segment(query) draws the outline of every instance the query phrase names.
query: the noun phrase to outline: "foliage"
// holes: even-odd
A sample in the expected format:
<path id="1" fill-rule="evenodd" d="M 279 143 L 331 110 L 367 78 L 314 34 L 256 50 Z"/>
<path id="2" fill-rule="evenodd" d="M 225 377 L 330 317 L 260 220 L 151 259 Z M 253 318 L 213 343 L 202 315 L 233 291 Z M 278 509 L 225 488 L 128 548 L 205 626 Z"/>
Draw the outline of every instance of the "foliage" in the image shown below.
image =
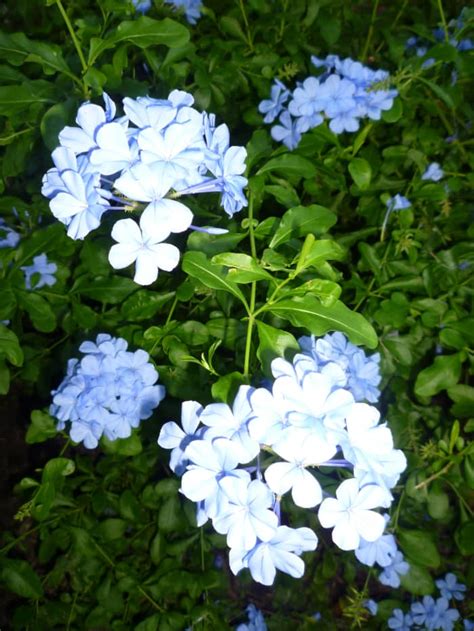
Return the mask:
<path id="1" fill-rule="evenodd" d="M 245 620 L 247 603 L 255 602 L 270 629 L 386 628 L 394 610 L 409 612 L 412 600 L 435 594 L 435 584 L 447 571 L 472 588 L 474 577 L 467 558 L 473 553 L 472 495 L 474 488 L 474 391 L 470 383 L 473 356 L 472 275 L 473 264 L 471 119 L 473 54 L 464 42 L 472 35 L 474 12 L 456 1 L 427 3 L 305 0 L 204 1 L 201 19 L 192 26 L 167 3 L 156 0 L 146 16 L 136 12 L 131 1 L 19 0 L 4 9 L 0 39 L 0 142 L 5 148 L 0 167 L 0 352 L 0 393 L 5 395 L 8 428 L 27 426 L 25 441 L 41 460 L 14 480 L 15 519 L 3 536 L 0 579 L 8 592 L 1 628 L 163 630 L 232 628 Z M 179 418 L 182 400 L 231 403 L 240 386 L 266 383 L 274 357 L 294 358 L 300 335 L 320 336 L 332 331 L 344 332 L 352 343 L 381 352 L 381 412 L 409 463 L 395 490 L 389 528 L 410 566 L 399 588 L 386 586 L 351 553 L 333 549 L 329 532 L 318 526 L 318 550 L 304 555 L 307 572 L 298 581 L 281 573 L 272 588 L 256 587 L 245 570 L 235 578 L 228 567 L 225 538 L 207 525 L 197 530 L 194 506 L 178 492 L 180 485 L 156 440 L 165 422 Z M 200 223 L 229 230 L 220 236 L 195 231 L 171 236 L 182 257 L 178 268 L 146 288 L 134 284 L 131 270 L 114 271 L 107 261 L 114 211 L 105 215 L 101 226 L 82 241 L 70 239 L 39 192 L 61 129 L 73 122 L 83 100 L 101 103 L 103 90 L 119 104 L 124 96 L 165 98 L 174 88 L 192 93 L 198 111 L 211 111 L 229 127 L 232 143 L 247 147 L 248 210 L 227 219 L 213 195 L 194 196 L 188 203 Z M 94 451 L 72 443 L 50 414 L 51 393 L 64 379 L 67 363 L 84 341 L 93 339 L 106 332 L 148 352 L 167 393 L 156 412 L 127 438 L 101 441 Z M 379 121 L 362 119 L 359 131 L 335 135 L 325 122 L 305 134 L 293 152 L 273 141 L 258 108 L 276 78 L 293 86 L 315 72 L 310 57 L 337 54 L 389 72 L 398 96 Z M 316 528 L 316 515 L 287 503 L 287 519 Z M 363 602 L 369 597 L 380 603 L 376 617 L 371 617 Z M 467 602 L 455 603 L 463 619 L 473 618 Z M 444 171 L 441 178 L 425 176 L 434 161 Z M 409 199 L 410 207 L 396 208 L 396 195 Z M 417 50 L 405 42 L 416 35 Z M 40 262 L 49 277 L 43 284 Z"/>

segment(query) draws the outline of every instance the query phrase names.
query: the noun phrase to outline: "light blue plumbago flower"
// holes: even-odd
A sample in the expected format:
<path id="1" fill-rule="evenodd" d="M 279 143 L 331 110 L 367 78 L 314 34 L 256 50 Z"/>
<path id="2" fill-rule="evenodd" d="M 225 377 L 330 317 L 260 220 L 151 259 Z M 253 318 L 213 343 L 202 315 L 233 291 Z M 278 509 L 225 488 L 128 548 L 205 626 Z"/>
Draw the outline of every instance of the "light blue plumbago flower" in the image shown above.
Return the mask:
<path id="1" fill-rule="evenodd" d="M 219 481 L 219 485 L 226 496 L 228 502 L 223 509 L 213 519 L 213 526 L 218 533 L 227 535 L 227 543 L 230 548 L 237 548 L 243 550 L 250 550 L 255 547 L 257 540 L 264 542 L 269 541 L 275 535 L 278 525 L 278 517 L 271 509 L 274 503 L 274 496 L 266 484 L 257 479 L 250 482 L 244 479 L 228 476 Z"/>
<path id="2" fill-rule="evenodd" d="M 413 620 L 410 614 L 405 614 L 401 609 L 397 608 L 393 610 L 392 615 L 388 620 L 388 627 L 395 630 L 400 631 L 410 631 L 413 627 Z"/>
<path id="3" fill-rule="evenodd" d="M 160 269 L 171 271 L 178 265 L 180 254 L 179 249 L 172 244 L 162 243 L 169 236 L 168 225 L 153 224 L 153 217 L 142 215 L 139 226 L 133 219 L 125 219 L 117 221 L 114 225 L 111 235 L 117 243 L 110 248 L 109 255 L 109 261 L 114 269 L 121 269 L 135 263 L 135 270 L 134 281 L 141 285 L 148 285 L 156 281 Z"/>
<path id="4" fill-rule="evenodd" d="M 317 479 L 308 471 L 306 467 L 315 466 L 326 461 L 334 456 L 338 448 L 323 439 L 319 440 L 303 431 L 295 429 L 286 433 L 285 439 L 280 441 L 273 450 L 287 462 L 275 462 L 265 470 L 265 478 L 269 486 L 279 497 L 291 489 L 293 502 L 298 506 L 305 508 L 312 508 L 321 503 L 322 499 L 322 489 Z"/>
<path id="5" fill-rule="evenodd" d="M 323 122 L 323 116 L 319 113 L 324 110 L 325 102 L 321 95 L 321 87 L 317 78 L 309 77 L 298 87 L 293 91 L 293 97 L 288 106 L 289 113 L 298 119 L 297 124 L 298 131 L 303 133 L 315 127 Z"/>
<path id="6" fill-rule="evenodd" d="M 378 401 L 380 394 L 378 387 L 381 380 L 380 369 L 380 356 L 378 352 L 367 357 L 363 350 L 352 344 L 340 331 L 317 339 L 313 336 L 304 336 L 299 339 L 299 343 L 304 353 L 308 354 L 320 365 L 325 365 L 330 362 L 338 364 L 344 371 L 347 378 L 347 388 L 353 395 L 356 401 L 366 400 L 372 403 Z"/>
<path id="7" fill-rule="evenodd" d="M 216 438 L 227 438 L 231 440 L 234 446 L 234 452 L 240 463 L 243 464 L 248 463 L 256 457 L 260 450 L 259 443 L 249 436 L 248 422 L 252 415 L 252 409 L 250 405 L 249 398 L 254 388 L 247 386 L 240 386 L 234 401 L 232 408 L 223 403 L 214 403 L 205 407 L 200 417 L 200 421 L 209 428 L 206 432 L 206 440 L 212 440 Z"/>
<path id="8" fill-rule="evenodd" d="M 180 9 L 184 10 L 186 19 L 190 24 L 195 25 L 197 21 L 201 16 L 201 10 L 203 5 L 201 0 L 165 0 L 165 3 L 173 5 L 176 9 Z"/>
<path id="9" fill-rule="evenodd" d="M 203 439 L 193 441 L 186 447 L 184 455 L 190 462 L 182 478 L 181 491 L 188 499 L 197 502 L 203 501 L 206 515 L 212 519 L 222 512 L 229 502 L 225 493 L 220 484 L 226 476 L 234 476 L 250 482 L 250 476 L 248 472 L 237 468 L 239 461 L 235 453 L 235 447 L 233 442 L 226 438 L 217 438 L 211 441 L 207 441 L 205 433 Z"/>
<path id="10" fill-rule="evenodd" d="M 254 604 L 249 604 L 246 609 L 248 616 L 248 624 L 243 623 L 239 625 L 236 629 L 236 631 L 267 631 L 267 626 L 264 620 L 262 612 L 256 608 Z"/>
<path id="11" fill-rule="evenodd" d="M 378 606 L 377 602 L 372 599 L 369 599 L 364 602 L 365 609 L 366 608 L 372 616 L 376 615 L 378 610 Z"/>
<path id="12" fill-rule="evenodd" d="M 291 150 L 295 149 L 298 145 L 301 139 L 301 133 L 298 131 L 296 123 L 292 118 L 288 111 L 284 111 L 279 118 L 279 123 L 271 128 L 271 135 L 274 140 L 281 142 Z"/>
<path id="13" fill-rule="evenodd" d="M 44 253 L 33 258 L 33 264 L 29 266 L 22 266 L 21 268 L 25 275 L 25 285 L 27 289 L 39 289 L 45 286 L 52 286 L 56 283 L 56 279 L 54 275 L 57 271 L 57 264 L 48 261 L 47 257 Z M 36 281 L 32 285 L 32 279 L 34 280 L 36 277 Z M 39 278 L 34 276 L 39 274 Z"/>
<path id="14" fill-rule="evenodd" d="M 465 593 L 467 589 L 466 585 L 457 582 L 457 578 L 455 574 L 451 573 L 447 573 L 443 579 L 439 579 L 435 581 L 436 585 L 439 589 L 441 594 L 444 598 L 449 599 L 453 598 L 459 601 L 463 600 L 465 597 Z"/>
<path id="15" fill-rule="evenodd" d="M 43 178 L 42 194 L 51 198 L 50 209 L 54 216 L 68 227 L 67 235 L 74 239 L 82 239 L 92 230 L 99 226 L 101 217 L 109 207 L 109 203 L 104 197 L 100 187 L 100 174 L 87 174 L 77 159 L 72 150 L 65 147 L 59 147 L 53 151 L 52 156 L 56 168 L 49 170 Z"/>
<path id="16" fill-rule="evenodd" d="M 0 249 L 7 248 L 15 248 L 18 244 L 20 240 L 20 235 L 14 230 L 7 225 L 4 219 L 0 217 Z"/>
<path id="17" fill-rule="evenodd" d="M 328 498 L 323 501 L 318 512 L 319 521 L 324 528 L 333 528 L 332 537 L 335 544 L 343 550 L 354 550 L 359 547 L 361 537 L 368 541 L 375 541 L 381 536 L 385 527 L 385 521 L 383 516 L 371 510 L 381 505 L 383 498 L 381 489 L 376 485 L 368 485 L 360 488 L 357 479 L 348 479 L 341 483 L 336 491 L 336 499 Z"/>
<path id="18" fill-rule="evenodd" d="M 430 596 L 424 596 L 421 602 L 414 602 L 411 607 L 411 612 L 414 623 L 418 625 L 423 625 L 428 629 L 432 629 L 439 628 L 438 623 L 439 613 L 437 605 L 434 599 Z M 446 602 L 447 606 L 449 606 L 447 600 Z"/>
<path id="19" fill-rule="evenodd" d="M 159 226 L 163 231 L 168 233 L 165 238 L 171 233 L 179 233 L 189 229 L 193 219 L 193 214 L 189 208 L 177 200 L 168 199 L 165 197 L 173 185 L 173 178 L 166 175 L 158 165 L 138 163 L 128 170 L 115 181 L 115 188 L 129 198 L 143 202 L 148 202 L 141 216 L 141 226 Z"/>
<path id="20" fill-rule="evenodd" d="M 411 207 L 411 202 L 405 197 L 397 193 L 395 196 L 388 199 L 386 203 L 387 209 L 391 211 L 402 210 Z"/>
<path id="21" fill-rule="evenodd" d="M 275 79 L 271 89 L 270 99 L 264 100 L 261 101 L 258 107 L 259 112 L 265 115 L 263 121 L 269 124 L 271 123 L 279 116 L 283 109 L 285 104 L 290 96 L 290 92 L 280 80 Z"/>
<path id="22" fill-rule="evenodd" d="M 138 427 L 141 420 L 149 418 L 165 395 L 164 386 L 155 385 L 159 374 L 149 362 L 149 355 L 145 351 L 127 352 L 127 342 L 121 338 L 113 338 L 107 334 L 99 334 L 95 342 L 84 342 L 79 349 L 85 356 L 80 360 L 74 359 L 69 360 L 66 376 L 58 388 L 52 391 L 53 401 L 50 407 L 50 413 L 58 419 L 57 429 L 63 430 L 67 422 L 71 422 L 70 437 L 75 442 L 83 442 L 85 447 L 91 449 L 97 447 L 99 440 L 103 434 L 110 440 L 129 437 L 133 428 Z"/>
<path id="23" fill-rule="evenodd" d="M 427 168 L 420 178 L 423 180 L 428 180 L 436 182 L 442 179 L 444 175 L 444 171 L 437 162 L 432 162 Z"/>
<path id="24" fill-rule="evenodd" d="M 170 468 L 178 475 L 182 475 L 186 469 L 186 467 L 189 462 L 184 454 L 186 447 L 194 440 L 202 438 L 202 432 L 196 432 L 200 422 L 200 415 L 203 408 L 197 401 L 186 401 L 182 403 L 181 414 L 181 419 L 182 429 L 173 421 L 168 422 L 163 425 L 160 431 L 159 437 L 157 442 L 162 448 L 171 449 L 170 464 Z"/>
<path id="25" fill-rule="evenodd" d="M 143 14 L 149 11 L 152 6 L 152 1 L 150 0 L 132 0 L 132 2 L 136 11 L 141 13 Z"/>
<path id="26" fill-rule="evenodd" d="M 391 564 L 395 555 L 398 550 L 394 536 L 391 534 L 385 534 L 373 542 L 365 541 L 362 537 L 359 547 L 355 550 L 355 554 L 358 560 L 366 565 L 372 567 L 376 562 L 380 567 L 385 567 Z M 389 519 L 389 515 L 385 514 L 384 517 L 387 525 Z"/>
<path id="27" fill-rule="evenodd" d="M 405 561 L 402 552 L 397 551 L 394 556 L 391 564 L 385 567 L 379 576 L 379 581 L 383 584 L 397 589 L 400 585 L 400 576 L 408 573 L 409 569 L 409 564 Z"/>
<path id="28" fill-rule="evenodd" d="M 270 541 L 264 542 L 258 542 L 252 550 L 248 551 L 232 548 L 229 555 L 231 571 L 236 574 L 243 568 L 248 568 L 253 579 L 264 585 L 272 585 L 275 579 L 277 569 L 295 578 L 301 578 L 304 572 L 304 563 L 299 556 L 302 552 L 316 549 L 318 540 L 314 532 L 310 529 L 305 527 L 294 529 L 284 526 L 278 526 L 276 533 Z"/>
<path id="29" fill-rule="evenodd" d="M 472 621 L 468 619 L 463 619 L 463 623 L 464 631 L 473 631 L 474 629 L 474 621 Z"/>
<path id="30" fill-rule="evenodd" d="M 443 597 L 437 599 L 436 603 L 437 615 L 438 613 L 437 622 L 437 628 L 441 629 L 444 631 L 453 631 L 456 622 L 460 617 L 460 613 L 455 609 L 449 607 L 449 603 L 447 599 Z"/>

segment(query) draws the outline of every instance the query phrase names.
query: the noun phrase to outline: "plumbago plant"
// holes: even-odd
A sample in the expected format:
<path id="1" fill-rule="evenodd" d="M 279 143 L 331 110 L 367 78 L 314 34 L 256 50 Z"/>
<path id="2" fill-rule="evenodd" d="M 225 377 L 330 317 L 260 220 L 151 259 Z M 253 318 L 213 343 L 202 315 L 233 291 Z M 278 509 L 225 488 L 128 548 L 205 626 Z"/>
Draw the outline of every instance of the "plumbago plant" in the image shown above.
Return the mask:
<path id="1" fill-rule="evenodd" d="M 7 447 L 0 571 L 5 597 L 0 626 L 9 629 L 240 629 L 470 629 L 474 615 L 465 596 L 474 579 L 468 557 L 473 552 L 472 495 L 474 485 L 472 361 L 472 102 L 472 10 L 437 0 L 421 8 L 404 3 L 295 1 L 203 2 L 45 2 L 20 2 L 3 10 L 0 37 L 0 139 L 6 150 L 1 160 L 0 279 L 0 386 Z"/>

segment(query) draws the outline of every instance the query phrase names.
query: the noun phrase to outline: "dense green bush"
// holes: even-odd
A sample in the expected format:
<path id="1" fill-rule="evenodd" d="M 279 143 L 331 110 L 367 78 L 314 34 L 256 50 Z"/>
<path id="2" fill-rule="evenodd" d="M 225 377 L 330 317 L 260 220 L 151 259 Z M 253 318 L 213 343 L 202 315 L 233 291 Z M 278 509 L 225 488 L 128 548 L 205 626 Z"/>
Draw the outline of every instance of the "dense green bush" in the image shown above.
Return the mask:
<path id="1" fill-rule="evenodd" d="M 435 581 L 450 571 L 471 588 L 474 583 L 472 502 L 474 485 L 474 390 L 471 384 L 474 337 L 472 306 L 473 227 L 472 90 L 473 52 L 457 45 L 472 35 L 474 12 L 456 1 L 406 2 L 299 0 L 205 0 L 197 25 L 187 24 L 184 14 L 157 0 L 143 17 L 126 0 L 18 0 L 0 8 L 0 143 L 6 148 L 0 163 L 0 237 L 14 239 L 0 249 L 0 384 L 5 452 L 24 460 L 18 432 L 30 446 L 25 464 L 6 471 L 5 533 L 2 538 L 0 577 L 7 592 L 0 625 L 5 629 L 111 629 L 136 631 L 233 628 L 245 619 L 245 606 L 251 601 L 263 612 L 269 629 L 385 629 L 395 607 L 407 611 L 414 600 L 437 593 Z M 246 569 L 235 577 L 229 569 L 226 541 L 208 524 L 197 530 L 194 505 L 179 492 L 180 482 L 168 466 L 168 453 L 156 445 L 164 422 L 179 419 L 182 400 L 231 403 L 240 385 L 259 386 L 271 376 L 270 363 L 276 357 L 293 358 L 301 335 L 322 335 L 330 331 L 343 331 L 353 343 L 381 353 L 382 397 L 378 407 L 409 463 L 395 489 L 389 527 L 411 567 L 398 589 L 381 585 L 375 571 L 334 546 L 329 532 L 319 527 L 316 510 L 302 510 L 283 500 L 284 522 L 313 528 L 320 538 L 317 550 L 305 555 L 306 572 L 300 580 L 279 573 L 272 588 L 254 583 Z M 124 96 L 165 98 L 174 88 L 194 95 L 196 110 L 212 112 L 230 128 L 231 144 L 247 147 L 248 207 L 228 218 L 213 194 L 195 196 L 188 202 L 198 224 L 227 229 L 228 234 L 181 233 L 171 240 L 182 251 L 180 265 L 146 288 L 133 283 L 131 270 L 114 271 L 107 259 L 113 211 L 83 240 L 72 240 L 52 214 L 40 188 L 62 129 L 73 124 L 79 106 L 86 100 L 101 104 L 104 90 L 119 106 Z M 94 450 L 73 443 L 48 412 L 52 391 L 58 388 L 80 344 L 100 333 L 108 333 L 148 352 L 167 393 L 152 417 L 125 439 L 102 439 Z M 336 54 L 388 71 L 399 96 L 378 120 L 363 119 L 357 132 L 333 133 L 326 122 L 305 133 L 294 151 L 274 141 L 257 108 L 277 77 L 292 89 L 315 71 L 309 57 Z M 43 253 L 56 265 L 55 283 L 28 290 L 22 269 Z M 435 182 L 421 177 L 433 161 L 442 166 L 443 177 Z M 457 628 L 474 613 L 468 601 L 454 603 L 460 614 Z M 388 210 L 395 194 L 409 199 L 408 208 Z M 371 616 L 363 603 L 370 598 L 379 603 L 377 616 Z"/>

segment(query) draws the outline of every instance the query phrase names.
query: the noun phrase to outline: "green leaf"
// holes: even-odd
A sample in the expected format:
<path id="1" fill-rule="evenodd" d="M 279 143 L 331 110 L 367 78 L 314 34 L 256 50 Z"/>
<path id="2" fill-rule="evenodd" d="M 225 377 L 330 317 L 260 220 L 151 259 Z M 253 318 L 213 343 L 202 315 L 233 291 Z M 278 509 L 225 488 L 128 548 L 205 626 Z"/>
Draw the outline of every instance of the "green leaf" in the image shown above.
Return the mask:
<path id="1" fill-rule="evenodd" d="M 442 490 L 441 485 L 434 483 L 429 490 L 427 501 L 427 505 L 428 511 L 431 517 L 438 520 L 445 519 L 449 514 L 450 509 L 449 500 L 449 496 L 446 492 Z"/>
<path id="2" fill-rule="evenodd" d="M 382 113 L 382 121 L 389 123 L 393 123 L 398 122 L 401 118 L 403 114 L 403 104 L 401 99 L 398 96 L 394 101 L 392 108 L 389 110 L 384 110 Z"/>
<path id="3" fill-rule="evenodd" d="M 212 263 L 206 257 L 202 252 L 186 252 L 182 261 L 182 268 L 188 275 L 197 279 L 206 286 L 212 289 L 221 290 L 233 294 L 246 305 L 246 300 L 240 288 L 234 283 L 228 280 L 221 267 Z"/>
<path id="4" fill-rule="evenodd" d="M 365 190 L 369 188 L 372 176 L 372 171 L 370 163 L 366 160 L 362 158 L 353 158 L 349 164 L 348 168 L 351 175 L 355 183 L 360 190 Z"/>
<path id="5" fill-rule="evenodd" d="M 292 176 L 302 177 L 306 179 L 315 177 L 316 172 L 316 168 L 311 161 L 301 156 L 289 153 L 285 153 L 268 161 L 257 173 L 257 175 L 274 171 L 281 172 L 285 177 Z"/>
<path id="6" fill-rule="evenodd" d="M 79 294 L 105 304 L 121 304 L 130 294 L 138 289 L 137 285 L 130 279 L 118 276 L 106 277 L 98 277 L 92 280 L 87 274 L 77 279 L 69 293 L 72 294 Z"/>
<path id="7" fill-rule="evenodd" d="M 178 22 L 167 18 L 160 21 L 144 16 L 132 21 L 125 21 L 121 22 L 116 31 L 106 39 L 92 38 L 89 53 L 88 65 L 92 66 L 100 55 L 106 50 L 110 48 L 115 48 L 119 43 L 126 42 L 143 49 L 153 46 L 162 45 L 172 48 L 178 48 L 187 44 L 189 40 L 189 32 L 187 28 Z"/>
<path id="8" fill-rule="evenodd" d="M 133 321 L 139 321 L 151 318 L 175 295 L 172 291 L 161 294 L 144 289 L 140 289 L 127 298 L 121 307 L 121 314 L 126 320 Z"/>
<path id="9" fill-rule="evenodd" d="M 435 584 L 428 570 L 412 563 L 410 563 L 410 568 L 407 574 L 400 576 L 401 586 L 413 594 L 421 596 L 433 593 L 435 589 Z"/>
<path id="10" fill-rule="evenodd" d="M 218 378 L 218 380 L 212 385 L 211 389 L 212 397 L 216 400 L 230 405 L 233 401 L 239 387 L 247 382 L 244 377 L 240 372 L 235 371 Z"/>
<path id="11" fill-rule="evenodd" d="M 7 320 L 11 318 L 15 309 L 17 304 L 15 294 L 11 287 L 11 284 L 6 280 L 0 282 L 0 294 L 1 298 L 0 305 L 0 320 Z"/>
<path id="12" fill-rule="evenodd" d="M 124 520 L 116 518 L 109 518 L 99 523 L 97 529 L 99 533 L 106 541 L 110 541 L 115 540 L 122 538 L 127 528 L 127 522 Z"/>
<path id="13" fill-rule="evenodd" d="M 10 559 L 3 559 L 1 563 L 1 571 L 0 575 L 2 580 L 6 585 L 9 590 L 23 597 L 38 600 L 43 596 L 43 590 L 40 579 L 31 567 L 28 562 L 22 560 Z"/>
<path id="14" fill-rule="evenodd" d="M 238 20 L 232 17 L 224 16 L 219 21 L 220 28 L 223 32 L 243 41 L 245 43 L 247 43 L 247 40 Z"/>
<path id="15" fill-rule="evenodd" d="M 399 530 L 398 535 L 399 543 L 406 555 L 416 563 L 422 566 L 436 568 L 440 565 L 441 561 L 439 553 L 435 544 L 431 538 L 426 532 L 418 530 Z"/>
<path id="16" fill-rule="evenodd" d="M 270 243 L 270 248 L 276 248 L 283 243 L 287 242 L 291 238 L 304 236 L 309 233 L 318 236 L 326 232 L 337 222 L 337 217 L 332 211 L 322 206 L 314 205 L 308 206 L 298 206 L 286 211 L 282 218 L 278 228 Z"/>
<path id="17" fill-rule="evenodd" d="M 257 348 L 257 356 L 261 363 L 264 371 L 267 375 L 271 374 L 270 366 L 273 359 L 280 357 L 289 358 L 288 356 L 300 350 L 299 344 L 293 335 L 287 332 L 269 325 L 257 320 L 256 322 L 259 340 L 259 344 Z"/>
<path id="18" fill-rule="evenodd" d="M 325 261 L 334 260 L 344 260 L 347 251 L 336 242 L 330 239 L 324 239 L 322 240 L 318 240 L 312 243 L 309 249 L 305 252 L 304 259 L 301 256 L 298 262 L 298 268 L 300 269 L 309 267 L 313 265 L 318 265 Z"/>
<path id="19" fill-rule="evenodd" d="M 474 388 L 470 386 L 462 384 L 457 384 L 447 389 L 448 395 L 455 404 L 451 407 L 451 412 L 455 417 L 465 418 L 474 417 Z"/>
<path id="20" fill-rule="evenodd" d="M 187 242 L 187 249 L 191 251 L 196 251 L 201 252 L 211 257 L 219 253 L 227 251 L 234 248 L 245 238 L 246 234 L 244 233 L 231 233 L 220 235 L 212 235 L 195 231 L 189 235 Z"/>
<path id="21" fill-rule="evenodd" d="M 470 521 L 465 523 L 458 528 L 455 533 L 455 540 L 457 544 L 459 549 L 464 556 L 469 556 L 474 554 L 474 522 Z"/>
<path id="22" fill-rule="evenodd" d="M 442 390 L 447 389 L 457 384 L 459 380 L 461 371 L 461 353 L 444 356 L 437 356 L 432 365 L 422 370 L 417 377 L 414 388 L 417 395 L 423 397 L 429 397 L 434 395 Z"/>
<path id="23" fill-rule="evenodd" d="M 431 91 L 447 105 L 449 109 L 454 109 L 455 105 L 451 96 L 446 90 L 434 82 L 419 76 L 418 75 L 417 79 L 429 87 Z"/>
<path id="24" fill-rule="evenodd" d="M 52 437 L 57 436 L 58 432 L 55 421 L 50 415 L 39 410 L 34 410 L 31 414 L 31 423 L 26 434 L 26 443 L 31 444 L 40 443 L 45 441 Z"/>
<path id="25" fill-rule="evenodd" d="M 26 62 L 38 63 L 41 64 L 45 73 L 50 75 L 56 72 L 60 72 L 70 77 L 74 76 L 68 65 L 63 58 L 61 48 L 56 45 L 51 43 L 37 42 L 28 38 L 22 32 L 11 34 L 0 32 L 0 56 L 13 65 L 20 65 Z"/>
<path id="26" fill-rule="evenodd" d="M 59 144 L 59 134 L 69 121 L 72 108 L 65 103 L 61 102 L 52 106 L 46 111 L 41 120 L 40 127 L 42 137 L 45 144 L 50 151 L 53 151 Z"/>
<path id="27" fill-rule="evenodd" d="M 115 454 L 123 456 L 134 456 L 140 454 L 143 449 L 139 435 L 137 433 L 133 433 L 130 437 L 122 439 L 118 439 L 111 441 L 104 436 L 101 439 L 101 444 L 105 452 L 111 454 Z"/>
<path id="28" fill-rule="evenodd" d="M 10 385 L 10 371 L 4 359 L 0 357 L 0 395 L 4 395 L 8 393 Z"/>
<path id="29" fill-rule="evenodd" d="M 33 325 L 38 331 L 45 332 L 51 332 L 55 330 L 56 326 L 56 317 L 49 303 L 40 295 L 29 291 L 19 290 L 17 294 L 18 303 L 27 311 Z"/>
<path id="30" fill-rule="evenodd" d="M 19 340 L 14 332 L 7 328 L 4 324 L 0 323 L 0 356 L 3 355 L 8 359 L 11 364 L 18 367 L 23 364 L 23 352 L 19 344 Z"/>
<path id="31" fill-rule="evenodd" d="M 266 309 L 279 316 L 288 320 L 295 326 L 307 328 L 312 334 L 319 336 L 323 335 L 329 331 L 339 331 L 345 333 L 353 344 L 362 344 L 372 349 L 378 345 L 378 338 L 373 328 L 361 314 L 353 312 L 340 301 L 329 307 L 321 304 L 319 300 L 311 296 L 306 296 L 302 298 L 284 299 L 275 304 L 267 305 Z"/>
<path id="32" fill-rule="evenodd" d="M 8 117 L 22 113 L 29 109 L 31 105 L 44 104 L 50 104 L 55 103 L 55 98 L 57 93 L 55 86 L 43 80 L 37 80 L 35 81 L 29 81 L 19 85 L 4 86 L 0 87 L 0 115 Z"/>
<path id="33" fill-rule="evenodd" d="M 212 259 L 212 263 L 226 267 L 231 268 L 228 273 L 228 278 L 237 283 L 246 283 L 259 280 L 265 280 L 275 282 L 275 279 L 267 272 L 249 255 L 236 253 L 224 253 L 216 255 Z"/>

